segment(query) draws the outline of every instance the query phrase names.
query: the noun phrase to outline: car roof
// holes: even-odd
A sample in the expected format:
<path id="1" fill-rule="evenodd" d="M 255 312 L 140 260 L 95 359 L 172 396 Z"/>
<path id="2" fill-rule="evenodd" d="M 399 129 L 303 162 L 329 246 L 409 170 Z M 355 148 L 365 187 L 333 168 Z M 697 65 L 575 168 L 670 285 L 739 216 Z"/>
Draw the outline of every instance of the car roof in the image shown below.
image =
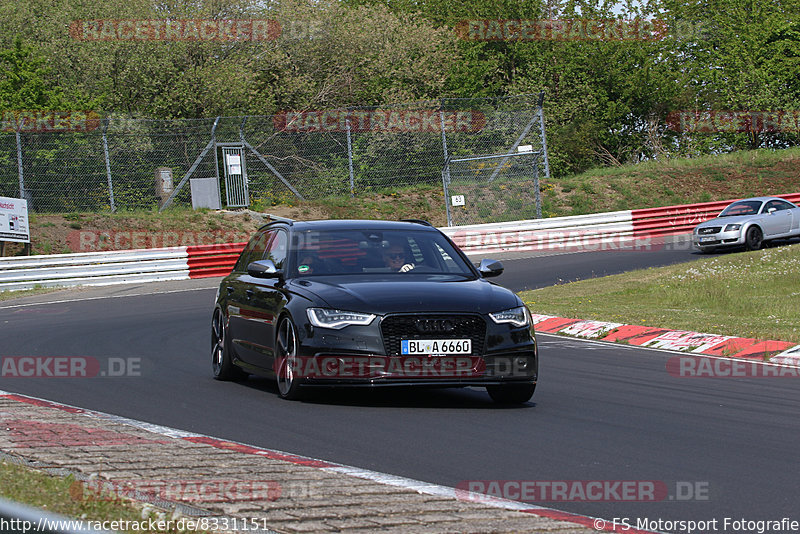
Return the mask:
<path id="1" fill-rule="evenodd" d="M 289 224 L 295 231 L 318 230 L 408 230 L 438 231 L 433 226 L 426 222 L 419 220 L 397 221 L 341 219 L 342 220 L 324 220 L 302 221 L 273 221 L 262 227 L 280 224 Z"/>
<path id="2" fill-rule="evenodd" d="M 734 203 L 738 202 L 751 201 L 760 201 L 781 200 L 786 202 L 790 202 L 785 199 L 779 197 L 767 196 L 763 196 L 759 197 L 753 197 L 739 200 L 734 202 Z"/>

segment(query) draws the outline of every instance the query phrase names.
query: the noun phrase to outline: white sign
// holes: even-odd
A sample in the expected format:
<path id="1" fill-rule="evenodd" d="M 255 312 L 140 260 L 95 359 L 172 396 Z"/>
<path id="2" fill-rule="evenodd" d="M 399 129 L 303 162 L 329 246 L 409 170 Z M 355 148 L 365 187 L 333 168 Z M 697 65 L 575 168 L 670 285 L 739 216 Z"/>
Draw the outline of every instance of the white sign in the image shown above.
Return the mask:
<path id="1" fill-rule="evenodd" d="M 452 206 L 465 206 L 465 199 L 464 195 L 453 195 L 451 199 Z"/>
<path id="2" fill-rule="evenodd" d="M 242 174 L 241 169 L 241 156 L 234 154 L 227 154 L 226 157 L 228 166 L 228 170 L 229 174 L 234 175 L 238 175 Z"/>
<path id="3" fill-rule="evenodd" d="M 533 152 L 533 149 L 532 145 L 521 145 L 517 147 L 518 153 L 528 153 Z"/>
<path id="4" fill-rule="evenodd" d="M 0 241 L 8 241 L 30 243 L 30 238 L 28 220 L 27 201 L 23 199 L 0 197 Z"/>

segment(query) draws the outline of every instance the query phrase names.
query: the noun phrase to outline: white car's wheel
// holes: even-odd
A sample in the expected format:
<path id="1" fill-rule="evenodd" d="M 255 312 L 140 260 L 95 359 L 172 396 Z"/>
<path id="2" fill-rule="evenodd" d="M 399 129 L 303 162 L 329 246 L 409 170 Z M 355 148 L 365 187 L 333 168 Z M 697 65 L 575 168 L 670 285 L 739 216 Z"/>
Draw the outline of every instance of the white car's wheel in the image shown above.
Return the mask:
<path id="1" fill-rule="evenodd" d="M 758 250 L 762 247 L 763 243 L 763 232 L 760 227 L 756 226 L 752 226 L 746 231 L 745 242 L 745 246 L 747 250 L 751 251 Z"/>

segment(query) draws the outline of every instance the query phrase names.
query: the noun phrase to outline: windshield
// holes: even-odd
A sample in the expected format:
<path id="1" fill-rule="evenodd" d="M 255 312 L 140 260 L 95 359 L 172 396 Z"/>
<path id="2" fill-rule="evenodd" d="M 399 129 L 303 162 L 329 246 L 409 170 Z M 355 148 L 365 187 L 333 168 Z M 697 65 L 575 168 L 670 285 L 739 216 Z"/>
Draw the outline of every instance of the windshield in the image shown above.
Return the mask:
<path id="1" fill-rule="evenodd" d="M 437 232 L 425 231 L 406 231 L 334 230 L 326 231 L 311 230 L 295 234 L 293 270 L 296 276 L 378 273 L 384 274 L 431 273 L 474 276 L 473 272 L 445 237 Z"/>
<path id="2" fill-rule="evenodd" d="M 750 200 L 752 201 L 744 201 L 733 203 L 720 213 L 719 217 L 749 215 L 753 215 L 758 214 L 762 205 L 762 201 Z"/>

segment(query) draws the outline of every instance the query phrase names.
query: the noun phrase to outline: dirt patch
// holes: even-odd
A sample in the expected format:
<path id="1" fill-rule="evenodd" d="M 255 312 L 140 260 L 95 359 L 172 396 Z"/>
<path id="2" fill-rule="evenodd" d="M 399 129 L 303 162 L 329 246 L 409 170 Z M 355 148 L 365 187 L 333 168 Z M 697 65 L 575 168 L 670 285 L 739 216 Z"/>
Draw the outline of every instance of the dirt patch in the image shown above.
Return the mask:
<path id="1" fill-rule="evenodd" d="M 354 218 L 395 220 L 405 218 L 414 218 L 428 220 L 438 226 L 446 225 L 441 192 L 434 189 L 418 191 L 301 203 L 291 206 L 269 206 L 260 211 L 248 210 L 224 211 L 169 209 L 162 212 L 40 214 L 30 213 L 31 240 L 31 254 L 54 254 L 217 244 L 247 241 L 254 231 L 270 220 L 270 216 L 300 220 L 316 220 Z M 23 255 L 23 244 L 5 243 L 5 257 Z"/>

